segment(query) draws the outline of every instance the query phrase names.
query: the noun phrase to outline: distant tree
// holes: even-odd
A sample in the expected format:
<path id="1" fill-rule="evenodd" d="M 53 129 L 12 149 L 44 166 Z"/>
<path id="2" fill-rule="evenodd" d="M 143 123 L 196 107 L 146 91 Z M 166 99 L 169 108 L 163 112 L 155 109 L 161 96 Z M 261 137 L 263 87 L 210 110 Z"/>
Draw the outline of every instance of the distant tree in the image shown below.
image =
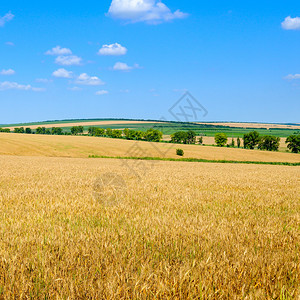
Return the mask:
<path id="1" fill-rule="evenodd" d="M 74 135 L 82 134 L 84 130 L 84 127 L 82 126 L 75 126 L 71 127 L 71 134 Z"/>
<path id="2" fill-rule="evenodd" d="M 135 140 L 136 138 L 136 131 L 134 130 L 129 130 L 128 133 L 127 138 L 130 140 Z"/>
<path id="3" fill-rule="evenodd" d="M 63 133 L 63 129 L 59 127 L 53 127 L 51 130 L 51 134 L 54 135 L 62 135 Z"/>
<path id="4" fill-rule="evenodd" d="M 129 129 L 127 128 L 126 127 L 123 131 L 123 133 L 126 139 L 129 139 Z"/>
<path id="5" fill-rule="evenodd" d="M 145 137 L 145 132 L 138 130 L 139 131 L 135 131 L 135 139 L 138 140 L 143 140 Z"/>
<path id="6" fill-rule="evenodd" d="M 235 142 L 233 138 L 232 137 L 231 146 L 232 147 L 234 148 L 235 146 Z"/>
<path id="7" fill-rule="evenodd" d="M 105 135 L 109 137 L 112 137 L 112 132 L 114 131 L 110 128 L 107 128 L 105 132 Z"/>
<path id="8" fill-rule="evenodd" d="M 24 127 L 19 127 L 21 128 L 16 128 L 14 129 L 14 133 L 25 133 Z"/>
<path id="9" fill-rule="evenodd" d="M 31 128 L 26 128 L 25 131 L 26 134 L 31 134 L 32 132 Z"/>
<path id="10" fill-rule="evenodd" d="M 122 138 L 122 130 L 112 130 L 112 132 L 111 137 L 116 138 Z"/>
<path id="11" fill-rule="evenodd" d="M 194 131 L 190 130 L 187 132 L 187 144 L 195 144 L 196 142 L 196 133 Z"/>
<path id="12" fill-rule="evenodd" d="M 10 129 L 8 128 L 0 128 L 0 132 L 9 133 L 10 133 Z"/>
<path id="13" fill-rule="evenodd" d="M 45 133 L 46 135 L 50 135 L 51 134 L 51 130 L 47 128 L 45 131 Z"/>
<path id="14" fill-rule="evenodd" d="M 237 139 L 237 146 L 239 149 L 241 145 L 241 141 L 239 137 Z"/>
<path id="15" fill-rule="evenodd" d="M 286 141 L 288 149 L 289 149 L 294 153 L 299 153 L 300 151 L 300 134 L 296 134 L 298 135 L 292 135 L 288 137 L 287 137 Z"/>
<path id="16" fill-rule="evenodd" d="M 201 137 L 203 136 L 199 137 L 198 142 L 200 145 L 203 145 L 203 137 Z"/>
<path id="17" fill-rule="evenodd" d="M 249 149 L 255 149 L 255 148 L 258 144 L 260 140 L 260 137 L 258 132 L 257 131 L 253 131 L 246 134 L 245 133 L 243 138 L 244 142 L 244 148 Z"/>
<path id="18" fill-rule="evenodd" d="M 178 131 L 171 135 L 171 141 L 172 143 L 176 143 L 181 144 L 181 143 L 186 144 L 188 143 L 188 136 L 187 132 L 183 131 Z"/>
<path id="19" fill-rule="evenodd" d="M 280 144 L 280 138 L 278 137 L 266 135 L 267 136 L 262 136 L 259 141 L 258 145 L 258 149 L 262 150 L 273 151 L 278 151 Z"/>
<path id="20" fill-rule="evenodd" d="M 154 128 L 152 128 L 148 129 L 145 133 L 144 138 L 146 141 L 155 142 L 160 142 L 162 138 L 163 134 L 161 131 L 153 129 Z"/>
<path id="21" fill-rule="evenodd" d="M 184 155 L 184 151 L 181 149 L 176 149 L 176 154 L 179 156 L 183 156 Z"/>
<path id="22" fill-rule="evenodd" d="M 36 130 L 36 134 L 45 134 L 46 130 L 46 128 L 44 127 L 38 127 Z"/>
<path id="23" fill-rule="evenodd" d="M 227 139 L 228 141 L 227 135 L 224 133 L 217 133 L 215 136 L 215 143 L 218 145 L 216 146 L 223 147 L 227 144 Z"/>
<path id="24" fill-rule="evenodd" d="M 89 127 L 88 130 L 88 134 L 91 136 L 95 136 L 95 133 L 96 127 Z"/>

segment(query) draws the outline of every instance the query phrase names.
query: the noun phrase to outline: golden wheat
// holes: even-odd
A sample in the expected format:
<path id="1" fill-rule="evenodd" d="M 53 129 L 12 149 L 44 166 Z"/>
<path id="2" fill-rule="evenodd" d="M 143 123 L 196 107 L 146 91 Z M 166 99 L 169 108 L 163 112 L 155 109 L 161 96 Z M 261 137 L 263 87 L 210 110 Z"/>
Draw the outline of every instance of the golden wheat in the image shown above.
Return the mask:
<path id="1" fill-rule="evenodd" d="M 0 298 L 9 299 L 234 299 L 298 299 L 300 292 L 300 236 L 299 167 L 207 164 L 176 162 L 143 162 L 137 166 L 133 160 L 127 169 L 119 160 L 0 156 L 1 173 L 0 180 Z M 113 181 L 113 191 L 109 187 L 113 173 L 117 179 Z"/>
<path id="2" fill-rule="evenodd" d="M 299 162 L 300 158 L 299 154 L 251 150 L 227 148 L 221 148 L 208 146 L 192 145 L 178 145 L 166 143 L 152 143 L 140 141 L 132 141 L 116 139 L 103 138 L 80 136 L 56 136 L 38 135 L 12 134 L 0 133 L 0 155 L 44 156 L 53 157 L 77 157 L 86 158 L 91 155 L 102 156 L 127 156 L 139 156 L 177 158 L 175 149 L 179 147 L 183 149 L 185 153 L 184 157 L 189 158 L 196 158 L 212 160 L 226 160 L 249 161 L 284 162 Z"/>

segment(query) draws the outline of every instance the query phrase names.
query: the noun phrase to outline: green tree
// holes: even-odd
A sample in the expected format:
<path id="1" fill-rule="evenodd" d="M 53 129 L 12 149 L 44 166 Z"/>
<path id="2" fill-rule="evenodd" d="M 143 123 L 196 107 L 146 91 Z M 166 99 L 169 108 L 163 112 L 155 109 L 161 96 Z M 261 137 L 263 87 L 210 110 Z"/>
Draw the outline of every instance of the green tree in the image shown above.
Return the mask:
<path id="1" fill-rule="evenodd" d="M 82 126 L 75 126 L 71 127 L 71 134 L 74 135 L 82 134 L 84 130 L 84 127 Z"/>
<path id="2" fill-rule="evenodd" d="M 227 144 L 228 139 L 226 134 L 224 133 L 217 133 L 215 136 L 215 143 L 218 145 L 216 146 L 223 147 Z"/>
<path id="3" fill-rule="evenodd" d="M 203 145 L 203 137 L 201 137 L 203 136 L 199 137 L 198 142 L 200 145 Z"/>
<path id="4" fill-rule="evenodd" d="M 122 138 L 122 130 L 112 130 L 112 134 L 111 137 L 116 138 Z"/>
<path id="5" fill-rule="evenodd" d="M 129 139 L 129 129 L 127 128 L 126 127 L 123 131 L 123 133 L 126 139 Z"/>
<path id="6" fill-rule="evenodd" d="M 273 151 L 278 151 L 280 144 L 280 138 L 278 137 L 266 135 L 267 136 L 262 136 L 259 141 L 258 145 L 258 149 L 262 150 Z"/>
<path id="7" fill-rule="evenodd" d="M 54 135 L 62 135 L 63 133 L 63 129 L 59 127 L 53 127 L 51 130 L 51 134 Z"/>
<path id="8" fill-rule="evenodd" d="M 105 136 L 112 137 L 112 132 L 113 132 L 111 128 L 107 128 L 105 134 L 107 135 Z"/>
<path id="9" fill-rule="evenodd" d="M 148 129 L 145 133 L 144 137 L 146 141 L 155 142 L 160 142 L 162 138 L 163 134 L 161 131 L 153 129 L 154 128 L 149 128 L 151 129 Z"/>
<path id="10" fill-rule="evenodd" d="M 9 133 L 10 133 L 10 129 L 8 128 L 0 128 L 0 132 Z"/>
<path id="11" fill-rule="evenodd" d="M 288 137 L 287 137 L 286 141 L 288 149 L 292 151 L 294 153 L 299 153 L 300 151 L 300 134 L 296 134 L 298 135 L 292 135 Z"/>
<path id="12" fill-rule="evenodd" d="M 45 134 L 46 130 L 46 128 L 44 127 L 38 127 L 36 130 L 36 134 Z"/>
<path id="13" fill-rule="evenodd" d="M 24 127 L 19 127 L 21 128 L 16 128 L 14 129 L 14 133 L 25 133 Z"/>
<path id="14" fill-rule="evenodd" d="M 25 133 L 27 134 L 31 134 L 32 132 L 31 127 L 30 129 L 29 127 L 25 129 Z"/>
<path id="15" fill-rule="evenodd" d="M 175 143 L 182 144 L 180 143 L 187 144 L 188 140 L 188 136 L 187 132 L 183 131 L 178 131 L 171 135 L 171 142 L 173 143 Z"/>
<path id="16" fill-rule="evenodd" d="M 245 133 L 243 138 L 244 142 L 244 148 L 247 149 L 255 149 L 255 148 L 258 144 L 260 140 L 260 137 L 258 132 L 257 131 L 253 131 L 246 134 Z"/>
<path id="17" fill-rule="evenodd" d="M 145 137 L 145 132 L 141 131 L 136 131 L 135 134 L 135 139 L 138 140 L 143 140 Z"/>
<path id="18" fill-rule="evenodd" d="M 187 132 L 187 144 L 195 144 L 196 142 L 196 133 L 194 131 L 190 130 Z"/>
<path id="19" fill-rule="evenodd" d="M 235 146 L 235 142 L 233 138 L 232 137 L 231 146 L 232 147 L 234 148 Z"/>
<path id="20" fill-rule="evenodd" d="M 88 134 L 92 136 L 95 136 L 96 127 L 89 127 L 88 130 Z"/>
<path id="21" fill-rule="evenodd" d="M 237 139 L 237 146 L 239 149 L 241 145 L 241 141 L 239 137 Z"/>

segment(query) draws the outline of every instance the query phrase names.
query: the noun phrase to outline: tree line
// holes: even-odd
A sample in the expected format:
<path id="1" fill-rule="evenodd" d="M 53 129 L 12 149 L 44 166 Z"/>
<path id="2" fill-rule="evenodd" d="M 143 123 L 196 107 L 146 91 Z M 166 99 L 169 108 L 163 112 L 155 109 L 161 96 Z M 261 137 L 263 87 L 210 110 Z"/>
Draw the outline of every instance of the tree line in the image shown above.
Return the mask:
<path id="1" fill-rule="evenodd" d="M 136 130 L 125 128 L 124 130 L 107 128 L 107 129 L 95 127 L 88 127 L 88 135 L 98 137 L 106 137 L 133 140 L 141 140 L 153 142 L 160 142 L 163 136 L 162 132 L 156 129 L 151 128 L 146 131 Z M 271 151 L 278 151 L 280 144 L 280 138 L 275 136 L 267 135 L 262 136 L 256 131 L 252 131 L 243 135 L 243 148 L 248 149 L 255 149 Z M 20 128 L 14 128 L 14 133 L 36 134 L 55 135 L 80 135 L 84 134 L 84 126 L 72 126 L 69 132 L 64 132 L 62 128 L 58 127 L 47 128 L 43 127 L 39 127 L 34 130 L 30 128 L 18 127 Z M 187 131 L 179 131 L 171 134 L 171 138 L 170 143 L 181 144 L 198 144 L 203 145 L 203 137 L 197 138 L 196 132 L 189 130 Z M 215 136 L 215 142 L 217 146 L 222 147 L 226 146 L 229 147 L 236 147 L 241 148 L 241 140 L 238 136 L 236 143 L 233 137 L 230 143 L 228 143 L 228 136 L 224 133 L 217 133 Z M 286 138 L 286 142 L 288 149 L 293 153 L 300 153 L 300 134 L 297 133 Z M 0 132 L 11 132 L 10 129 L 0 128 Z"/>
<path id="2" fill-rule="evenodd" d="M 269 135 L 265 135 L 261 136 L 257 131 L 252 131 L 243 135 L 243 145 L 244 149 L 256 149 L 270 151 L 278 151 L 280 144 L 280 137 L 277 137 Z M 300 134 L 295 134 L 287 137 L 286 142 L 288 148 L 291 152 L 296 153 L 300 153 Z M 228 144 L 228 136 L 224 133 L 219 133 L 215 135 L 215 142 L 219 147 L 223 147 L 227 144 L 229 148 L 230 146 L 235 147 L 235 142 L 233 138 L 231 144 Z M 239 137 L 236 142 L 239 149 L 241 146 L 241 141 Z"/>
<path id="3" fill-rule="evenodd" d="M 162 140 L 163 134 L 161 131 L 151 128 L 146 131 L 146 132 L 138 130 L 134 130 L 126 128 L 123 130 L 107 128 L 107 129 L 100 128 L 94 127 L 90 127 L 88 130 L 89 135 L 99 137 L 124 138 L 128 140 L 142 140 L 154 142 L 159 142 Z"/>

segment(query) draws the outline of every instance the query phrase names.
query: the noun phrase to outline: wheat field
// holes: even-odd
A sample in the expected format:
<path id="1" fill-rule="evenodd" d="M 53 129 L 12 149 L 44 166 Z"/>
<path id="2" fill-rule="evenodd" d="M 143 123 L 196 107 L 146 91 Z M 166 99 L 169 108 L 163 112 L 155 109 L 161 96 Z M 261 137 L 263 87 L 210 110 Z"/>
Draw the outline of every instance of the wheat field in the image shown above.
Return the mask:
<path id="1" fill-rule="evenodd" d="M 165 143 L 152 143 L 140 141 L 132 141 L 115 139 L 81 136 L 61 136 L 35 135 L 0 133 L 0 155 L 44 156 L 55 157 L 86 158 L 93 155 L 97 156 L 130 157 L 148 157 L 179 158 L 176 155 L 176 148 L 182 148 L 185 153 L 184 158 L 194 158 L 212 160 L 258 161 L 263 162 L 289 162 L 296 163 L 300 162 L 300 158 L 299 154 L 253 150 L 226 148 L 221 148 L 209 146 L 191 145 L 180 145 Z"/>
<path id="2" fill-rule="evenodd" d="M 0 206 L 0 299 L 300 299 L 300 178 L 299 167 L 171 162 L 144 162 L 135 167 L 140 170 L 139 177 L 119 160 L 101 159 L 6 156 L 0 154 Z M 110 181 L 113 175 L 116 180 Z"/>

